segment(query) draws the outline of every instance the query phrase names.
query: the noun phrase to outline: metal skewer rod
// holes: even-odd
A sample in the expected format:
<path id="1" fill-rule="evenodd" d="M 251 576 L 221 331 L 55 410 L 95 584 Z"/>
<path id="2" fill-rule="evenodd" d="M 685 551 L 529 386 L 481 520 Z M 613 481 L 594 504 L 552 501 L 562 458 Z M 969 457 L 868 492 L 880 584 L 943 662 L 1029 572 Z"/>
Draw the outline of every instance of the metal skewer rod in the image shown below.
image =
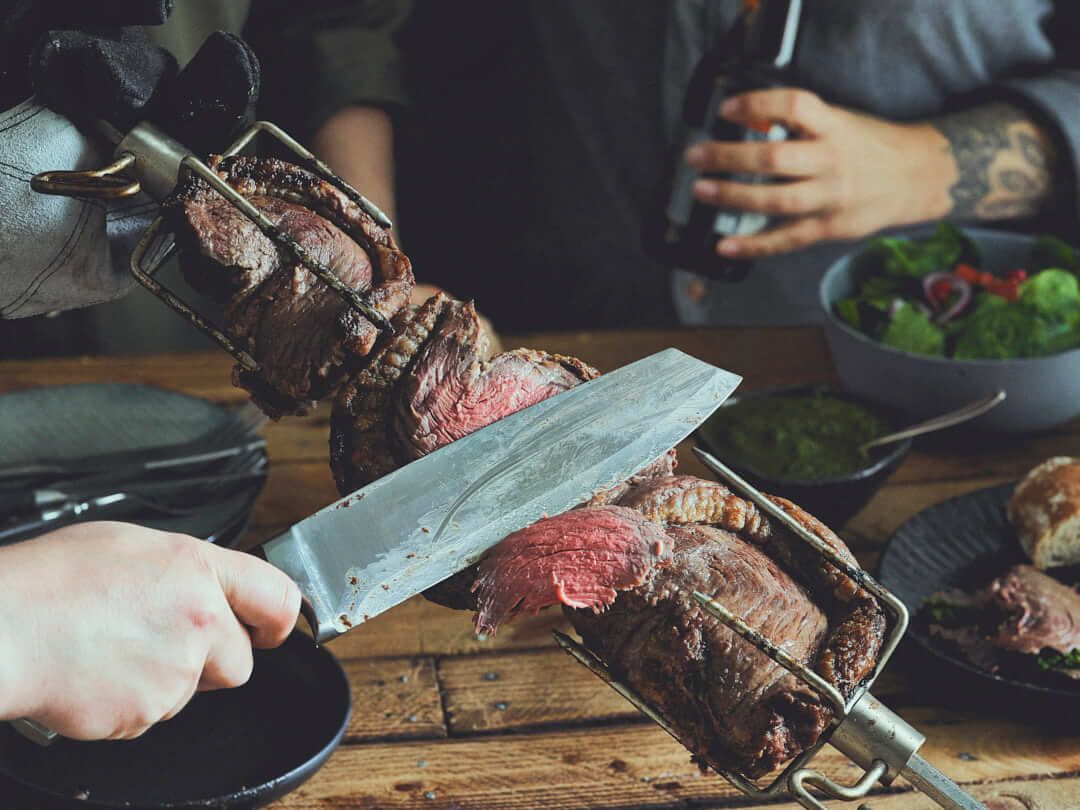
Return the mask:
<path id="1" fill-rule="evenodd" d="M 279 140 L 301 157 L 309 168 L 325 177 L 336 186 L 381 226 L 387 229 L 394 227 L 391 219 L 378 207 L 332 171 L 326 163 L 320 160 L 308 149 L 275 124 L 268 121 L 257 121 L 236 140 L 222 155 L 229 156 L 237 154 L 260 132 L 266 132 Z"/>
<path id="2" fill-rule="evenodd" d="M 987 810 L 985 805 L 968 794 L 917 753 L 911 756 L 901 774 L 907 781 L 942 807 L 949 808 L 959 808 L 963 810 Z"/>
<path id="3" fill-rule="evenodd" d="M 906 630 L 909 622 L 909 616 L 906 606 L 893 594 L 878 583 L 865 571 L 840 556 L 834 548 L 797 521 L 788 513 L 711 454 L 695 446 L 692 450 L 704 464 L 738 489 L 761 510 L 790 530 L 794 535 L 806 543 L 857 584 L 865 588 L 878 598 L 892 615 L 893 625 L 880 654 L 873 674 L 867 683 L 872 683 L 886 662 L 890 659 Z"/>
<path id="4" fill-rule="evenodd" d="M 360 312 L 381 331 L 390 330 L 390 323 L 387 317 L 355 290 L 342 282 L 335 273 L 312 256 L 305 248 L 268 218 L 254 205 L 199 159 L 189 154 L 180 162 L 184 167 L 196 174 L 256 224 L 263 233 L 274 242 L 287 248 L 299 263 L 303 265 Z"/>

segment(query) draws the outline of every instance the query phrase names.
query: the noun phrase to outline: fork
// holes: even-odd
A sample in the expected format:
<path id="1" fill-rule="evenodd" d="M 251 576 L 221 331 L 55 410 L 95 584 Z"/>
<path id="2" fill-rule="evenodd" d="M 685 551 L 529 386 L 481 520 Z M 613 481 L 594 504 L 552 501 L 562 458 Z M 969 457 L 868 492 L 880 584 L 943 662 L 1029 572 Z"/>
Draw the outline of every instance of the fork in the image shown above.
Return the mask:
<path id="1" fill-rule="evenodd" d="M 43 531 L 63 527 L 90 518 L 101 518 L 132 507 L 146 509 L 165 516 L 182 516 L 191 514 L 201 504 L 190 501 L 212 487 L 219 488 L 225 485 L 252 481 L 265 476 L 266 462 L 261 445 L 233 457 L 216 473 L 196 480 L 185 479 L 172 485 L 170 481 L 136 484 L 128 488 L 79 498 L 69 496 L 58 506 L 43 509 L 37 516 L 16 523 L 0 530 L 0 545 L 27 539 Z"/>
<path id="2" fill-rule="evenodd" d="M 118 478 L 123 475 L 209 461 L 225 457 L 235 452 L 233 444 L 241 438 L 256 431 L 267 421 L 267 417 L 252 402 L 247 402 L 218 425 L 194 439 L 174 444 L 100 454 L 77 459 L 43 459 L 36 462 L 0 467 L 0 483 L 16 484 L 50 475 L 58 476 L 66 481 L 95 474 L 116 473 Z"/>

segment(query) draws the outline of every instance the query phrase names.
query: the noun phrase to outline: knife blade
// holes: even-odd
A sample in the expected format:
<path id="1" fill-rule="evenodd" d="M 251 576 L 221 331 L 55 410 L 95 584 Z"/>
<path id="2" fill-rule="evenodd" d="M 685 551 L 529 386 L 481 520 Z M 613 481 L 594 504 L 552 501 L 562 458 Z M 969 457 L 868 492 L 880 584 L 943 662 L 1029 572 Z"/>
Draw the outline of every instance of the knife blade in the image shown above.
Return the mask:
<path id="1" fill-rule="evenodd" d="M 549 514 L 557 514 L 622 481 L 662 455 L 697 428 L 735 389 L 742 378 L 674 349 L 667 349 L 520 411 L 456 441 L 381 478 L 315 513 L 261 546 L 262 556 L 296 580 L 304 597 L 304 612 L 318 642 L 329 641 L 469 566 L 505 536 Z"/>

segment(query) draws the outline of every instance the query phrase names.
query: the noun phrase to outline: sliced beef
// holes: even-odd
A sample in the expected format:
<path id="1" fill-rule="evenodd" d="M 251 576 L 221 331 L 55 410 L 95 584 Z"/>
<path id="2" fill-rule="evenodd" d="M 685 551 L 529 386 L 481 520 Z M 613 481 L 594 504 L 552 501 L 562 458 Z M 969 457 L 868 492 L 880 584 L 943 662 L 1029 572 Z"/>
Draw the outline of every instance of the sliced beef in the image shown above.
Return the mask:
<path id="1" fill-rule="evenodd" d="M 284 250 L 280 250 L 256 225 L 197 177 L 191 176 L 163 207 L 188 255 L 203 257 L 183 264 L 191 286 L 226 305 L 226 326 L 261 366 L 255 374 L 237 367 L 235 381 L 272 415 L 301 412 L 333 391 L 346 371 L 356 368 L 374 346 L 379 330 Z M 274 159 L 236 157 L 210 160 L 219 175 L 350 288 L 369 295 L 375 308 L 390 319 L 406 305 L 414 282 L 408 259 L 394 245 L 388 233 L 339 190 L 309 172 Z"/>
<path id="2" fill-rule="evenodd" d="M 988 592 L 990 606 L 999 616 L 995 630 L 989 640 L 995 647 L 1019 653 L 1036 654 L 1047 648 L 1067 656 L 1075 649 L 1080 649 L 1080 594 L 1030 565 L 1017 565 L 991 583 Z"/>
<path id="3" fill-rule="evenodd" d="M 504 352 L 488 360 L 476 310 L 471 302 L 459 302 L 441 295 L 428 301 L 415 315 L 406 315 L 400 329 L 411 333 L 398 348 L 378 353 L 364 370 L 343 385 L 336 402 L 332 422 L 331 455 L 339 490 L 345 494 L 394 469 L 466 434 L 596 376 L 597 371 L 575 359 L 526 349 Z"/>
<path id="4" fill-rule="evenodd" d="M 817 696 L 776 664 L 697 608 L 690 598 L 695 589 L 709 593 L 847 694 L 870 674 L 882 645 L 887 622 L 877 602 L 840 572 L 803 556 L 803 543 L 762 515 L 755 507 L 716 482 L 672 474 L 633 481 L 608 506 L 587 506 L 544 521 L 512 535 L 483 558 L 474 588 L 478 593 L 477 630 L 493 634 L 500 618 L 561 603 L 587 646 L 604 660 L 616 677 L 634 688 L 677 729 L 694 752 L 706 762 L 756 775 L 765 773 L 816 742 L 829 724 L 830 712 Z M 632 510 L 656 526 L 674 545 L 673 555 L 655 560 L 644 578 L 625 576 L 628 586 L 612 587 L 611 571 L 635 545 L 620 524 L 612 525 L 610 509 Z M 777 499 L 785 510 L 848 558 L 850 553 L 833 533 L 792 503 Z M 575 593 L 603 593 L 580 610 Z M 570 578 L 574 591 L 560 586 Z"/>
<path id="5" fill-rule="evenodd" d="M 488 350 L 473 303 L 456 301 L 440 293 L 417 310 L 403 313 L 396 324 L 397 338 L 373 356 L 368 366 L 341 386 L 331 420 L 330 461 L 340 493 L 349 493 L 406 463 L 512 413 L 597 376 L 598 371 L 574 358 L 527 349 L 503 352 L 487 360 Z M 472 588 L 476 575 L 475 565 L 424 593 L 435 602 L 457 609 L 473 609 L 476 603 Z"/>
<path id="6" fill-rule="evenodd" d="M 1014 566 L 987 584 L 971 591 L 950 588 L 931 595 L 923 609 L 923 618 L 931 634 L 952 644 L 964 658 L 982 669 L 1027 681 L 1041 682 L 1049 676 L 1051 685 L 1061 675 L 1080 682 L 1080 669 L 1076 657 L 1080 648 L 1080 593 L 1031 565 Z"/>
<path id="7" fill-rule="evenodd" d="M 373 355 L 367 367 L 355 375 L 342 386 L 336 400 L 331 422 L 330 451 L 331 466 L 339 491 L 345 495 L 401 466 L 388 429 L 388 422 L 397 385 L 434 328 L 440 315 L 450 302 L 448 297 L 441 293 L 427 300 L 423 305 L 403 311 L 394 320 L 394 337 Z"/>
<path id="8" fill-rule="evenodd" d="M 480 562 L 473 590 L 478 592 L 477 632 L 494 634 L 498 625 L 520 613 L 535 613 L 555 603 L 599 612 L 613 604 L 618 592 L 641 585 L 654 566 L 671 558 L 671 541 L 661 528 L 633 510 L 618 506 L 602 506 L 575 510 L 544 519 L 508 536 Z"/>
<path id="9" fill-rule="evenodd" d="M 678 462 L 677 449 L 673 448 L 626 481 L 620 483 L 611 488 L 597 493 L 584 503 L 581 507 L 599 506 L 616 503 L 632 488 L 658 477 L 664 477 L 673 475 Z"/>
<path id="10" fill-rule="evenodd" d="M 596 371 L 578 360 L 529 349 L 519 349 L 502 353 L 485 362 L 486 349 L 473 303 L 455 302 L 448 307 L 435 331 L 419 353 L 408 375 L 403 379 L 390 424 L 405 462 L 411 461 L 476 430 L 596 376 Z"/>

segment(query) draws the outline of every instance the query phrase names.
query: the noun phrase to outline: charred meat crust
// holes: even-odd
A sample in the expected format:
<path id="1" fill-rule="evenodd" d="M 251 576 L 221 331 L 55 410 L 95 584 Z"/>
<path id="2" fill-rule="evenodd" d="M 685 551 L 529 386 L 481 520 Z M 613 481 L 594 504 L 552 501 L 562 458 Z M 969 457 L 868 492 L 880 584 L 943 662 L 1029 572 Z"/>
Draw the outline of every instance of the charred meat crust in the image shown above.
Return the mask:
<path id="1" fill-rule="evenodd" d="M 372 356 L 369 365 L 342 386 L 335 404 L 331 435 L 331 461 L 339 491 L 345 494 L 446 443 L 510 413 L 597 375 L 597 371 L 575 359 L 526 349 L 505 352 L 485 361 L 477 313 L 471 302 L 459 302 L 440 293 L 417 310 L 403 313 L 394 325 L 398 333 L 390 343 Z M 504 378 L 522 389 L 514 398 L 482 397 L 477 395 Z M 488 402 L 500 410 L 488 413 Z"/>
<path id="2" fill-rule="evenodd" d="M 338 392 L 331 419 L 330 450 L 331 466 L 339 492 L 345 495 L 401 466 L 391 440 L 388 417 L 397 383 L 410 367 L 451 299 L 441 292 L 420 306 L 403 311 L 394 320 L 394 336 L 371 356 L 369 364 L 345 383 Z"/>
<path id="3" fill-rule="evenodd" d="M 221 303 L 227 303 L 226 326 L 261 366 L 254 374 L 237 367 L 233 379 L 273 416 L 303 412 L 334 390 L 344 374 L 359 367 L 378 339 L 378 329 L 265 235 L 254 224 L 195 175 L 187 175 L 176 193 L 162 207 L 188 257 L 183 269 L 192 286 Z M 406 306 L 414 284 L 411 265 L 386 231 L 340 190 L 310 172 L 272 158 L 214 157 L 209 161 L 218 174 L 351 288 L 368 295 L 374 308 L 390 319 Z"/>
<path id="4" fill-rule="evenodd" d="M 721 484 L 685 476 L 658 477 L 629 488 L 615 503 L 634 508 L 666 527 L 678 539 L 673 565 L 655 570 L 655 579 L 635 591 L 621 594 L 607 615 L 566 609 L 568 615 L 589 646 L 622 678 L 644 694 L 683 734 L 700 759 L 754 776 L 763 774 L 816 742 L 829 724 L 831 713 L 818 697 L 747 644 L 727 667 L 755 661 L 775 674 L 782 686 L 758 694 L 746 704 L 757 706 L 751 714 L 737 719 L 717 711 L 708 723 L 700 717 L 701 700 L 712 689 L 723 688 L 724 677 L 704 680 L 710 657 L 720 658 L 731 633 L 688 603 L 687 594 L 694 588 L 713 593 L 737 613 L 743 611 L 744 590 L 729 588 L 725 598 L 723 577 L 714 569 L 707 577 L 693 560 L 705 553 L 694 542 L 722 548 L 726 537 L 768 555 L 756 568 L 780 571 L 779 577 L 759 581 L 751 590 L 774 602 L 785 597 L 770 590 L 792 577 L 803 594 L 814 594 L 814 602 L 796 602 L 778 611 L 774 605 L 760 617 L 743 616 L 765 632 L 778 613 L 811 613 L 823 605 L 828 617 L 811 654 L 803 658 L 846 696 L 871 673 L 884 639 L 886 624 L 882 609 L 872 597 L 831 566 L 823 566 L 817 556 L 807 558 L 802 542 L 766 519 L 754 505 L 738 497 Z M 787 500 L 775 499 L 782 507 L 846 557 L 851 557 L 843 543 L 824 525 Z M 617 643 L 636 622 L 646 622 L 661 640 L 624 648 Z M 695 687 L 682 690 L 669 688 L 683 670 Z M 790 630 L 776 636 L 789 640 L 794 637 Z M 726 729 L 723 741 L 715 735 L 718 728 Z"/>
<path id="5" fill-rule="evenodd" d="M 647 584 L 619 596 L 609 612 L 600 614 L 579 610 L 565 611 L 587 646 L 604 660 L 615 677 L 637 691 L 648 703 L 664 715 L 696 755 L 721 767 L 759 775 L 803 749 L 819 727 L 819 708 L 810 701 L 789 700 L 788 695 L 802 695 L 796 679 L 700 609 L 690 597 L 694 588 L 714 594 L 803 663 L 812 663 L 826 629 L 826 619 L 801 586 L 757 548 L 726 531 L 708 526 L 668 526 L 667 533 L 676 540 L 672 565 L 656 568 Z"/>

